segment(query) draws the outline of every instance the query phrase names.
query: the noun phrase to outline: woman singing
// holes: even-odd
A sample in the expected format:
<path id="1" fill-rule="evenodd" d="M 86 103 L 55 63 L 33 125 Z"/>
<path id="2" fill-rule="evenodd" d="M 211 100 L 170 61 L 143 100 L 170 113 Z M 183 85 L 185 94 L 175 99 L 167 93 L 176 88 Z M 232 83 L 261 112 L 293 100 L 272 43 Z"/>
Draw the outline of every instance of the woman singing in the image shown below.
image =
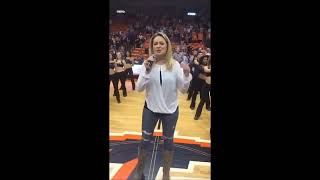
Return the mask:
<path id="1" fill-rule="evenodd" d="M 190 73 L 190 69 L 188 65 L 183 63 L 180 65 L 177 61 L 172 58 L 172 48 L 171 43 L 167 36 L 163 33 L 157 33 L 152 36 L 150 42 L 149 55 L 150 57 L 145 61 L 138 79 L 136 87 L 137 91 L 141 92 L 146 89 L 145 103 L 142 118 L 142 139 L 139 147 L 137 171 L 135 174 L 135 179 L 144 179 L 143 171 L 146 157 L 147 157 L 147 150 L 151 145 L 154 129 L 159 119 L 162 122 L 163 128 L 164 152 L 163 150 L 163 179 L 170 179 L 169 172 L 173 157 L 173 137 L 179 113 L 178 102 L 178 90 L 183 93 L 187 92 L 192 76 Z"/>

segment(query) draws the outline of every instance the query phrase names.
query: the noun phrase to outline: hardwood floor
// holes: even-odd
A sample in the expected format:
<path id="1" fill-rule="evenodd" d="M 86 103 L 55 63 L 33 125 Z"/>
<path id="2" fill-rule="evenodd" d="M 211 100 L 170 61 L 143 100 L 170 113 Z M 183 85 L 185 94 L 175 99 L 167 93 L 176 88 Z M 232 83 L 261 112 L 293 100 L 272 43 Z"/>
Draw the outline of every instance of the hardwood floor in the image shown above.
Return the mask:
<path id="1" fill-rule="evenodd" d="M 128 93 L 127 97 L 122 97 L 122 92 L 120 89 L 121 98 L 121 102 L 119 105 L 116 101 L 116 99 L 113 95 L 113 88 L 112 83 L 110 84 L 109 101 L 110 123 L 109 121 L 110 132 L 117 133 L 121 133 L 125 131 L 137 132 L 141 132 L 142 113 L 144 102 L 144 92 L 132 91 L 131 82 L 127 80 L 126 85 Z M 193 120 L 196 110 L 192 110 L 188 107 L 190 106 L 190 101 L 187 101 L 187 94 L 183 94 L 179 93 L 179 105 L 180 111 L 176 129 L 177 133 L 182 136 L 198 137 L 205 140 L 210 140 L 210 117 L 211 113 L 205 109 L 205 105 L 204 107 L 201 116 L 199 120 Z M 199 94 L 196 101 L 196 108 L 200 100 Z"/>

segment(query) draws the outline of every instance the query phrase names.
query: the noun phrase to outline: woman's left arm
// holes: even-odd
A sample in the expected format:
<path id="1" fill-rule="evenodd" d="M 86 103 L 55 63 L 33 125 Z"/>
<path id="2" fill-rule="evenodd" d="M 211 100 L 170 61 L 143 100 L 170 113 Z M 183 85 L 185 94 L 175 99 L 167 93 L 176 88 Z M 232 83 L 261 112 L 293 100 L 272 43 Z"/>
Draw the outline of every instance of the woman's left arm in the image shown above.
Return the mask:
<path id="1" fill-rule="evenodd" d="M 182 68 L 181 69 L 179 65 L 175 68 L 177 75 L 177 86 L 180 92 L 182 93 L 186 93 L 189 87 L 190 83 L 190 82 L 192 79 L 192 75 L 190 73 L 190 69 L 188 65 L 183 63 L 181 65 Z"/>
<path id="2" fill-rule="evenodd" d="M 204 68 L 204 72 L 209 73 L 211 73 L 211 69 L 208 68 L 208 66 L 204 66 L 203 70 Z"/>

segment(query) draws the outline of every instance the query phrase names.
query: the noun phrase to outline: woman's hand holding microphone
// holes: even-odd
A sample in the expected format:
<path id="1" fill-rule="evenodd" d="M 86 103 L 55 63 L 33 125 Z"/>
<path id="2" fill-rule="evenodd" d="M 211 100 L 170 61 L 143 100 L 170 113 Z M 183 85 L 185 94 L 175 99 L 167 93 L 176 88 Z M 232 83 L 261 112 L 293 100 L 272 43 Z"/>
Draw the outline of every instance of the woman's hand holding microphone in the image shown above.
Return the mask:
<path id="1" fill-rule="evenodd" d="M 153 55 L 148 58 L 148 59 L 144 61 L 144 65 L 146 69 L 146 72 L 149 73 L 151 69 L 153 64 L 155 61 L 155 56 Z"/>

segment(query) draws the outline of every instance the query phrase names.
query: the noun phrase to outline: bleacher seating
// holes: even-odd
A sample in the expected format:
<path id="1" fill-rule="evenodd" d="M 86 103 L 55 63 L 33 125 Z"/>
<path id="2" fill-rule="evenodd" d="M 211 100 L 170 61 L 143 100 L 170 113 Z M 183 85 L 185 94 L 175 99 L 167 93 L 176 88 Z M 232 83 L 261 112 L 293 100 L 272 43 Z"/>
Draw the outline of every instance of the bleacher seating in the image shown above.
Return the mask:
<path id="1" fill-rule="evenodd" d="M 147 59 L 149 55 L 147 54 L 149 53 L 145 53 L 145 49 L 148 48 L 149 48 L 149 44 L 150 38 L 152 35 L 153 34 L 144 34 L 144 38 L 145 36 L 147 40 L 145 42 L 143 46 L 143 48 L 134 48 L 131 54 L 131 57 L 136 58 L 142 53 L 140 52 L 142 52 L 145 59 Z M 135 19 L 133 18 L 131 19 L 130 19 L 126 22 L 113 22 L 111 26 L 111 32 L 120 32 L 120 31 L 124 32 L 128 32 L 129 28 L 128 25 L 129 21 L 131 23 L 133 23 Z M 194 49 L 199 48 L 203 48 L 203 44 L 199 43 L 189 43 L 188 46 L 190 46 Z M 174 48 L 180 44 L 173 42 L 172 43 L 172 47 Z"/>

